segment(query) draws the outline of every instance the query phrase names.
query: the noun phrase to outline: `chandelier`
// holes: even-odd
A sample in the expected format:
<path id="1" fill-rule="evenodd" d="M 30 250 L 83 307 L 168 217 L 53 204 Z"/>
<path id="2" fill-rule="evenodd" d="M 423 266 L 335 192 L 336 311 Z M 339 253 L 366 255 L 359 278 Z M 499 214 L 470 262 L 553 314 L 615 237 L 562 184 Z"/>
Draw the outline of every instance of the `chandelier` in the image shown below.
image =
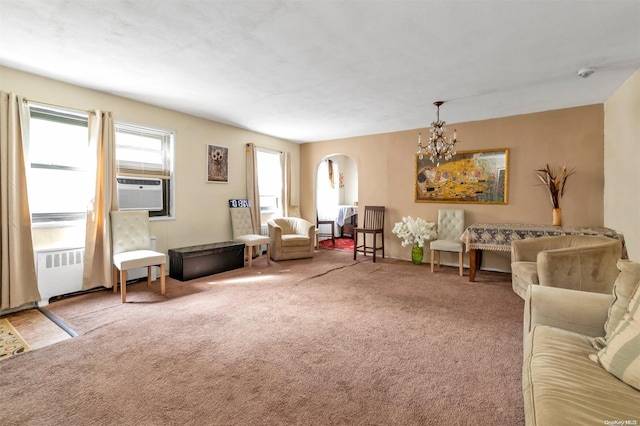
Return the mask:
<path id="1" fill-rule="evenodd" d="M 433 104 L 437 107 L 437 120 L 431 123 L 429 142 L 424 146 L 421 141 L 421 133 L 419 133 L 417 154 L 419 154 L 419 158 L 422 159 L 424 155 L 429 155 L 431 161 L 436 162 L 438 167 L 442 159 L 447 160 L 451 159 L 456 153 L 455 144 L 458 142 L 456 130 L 454 130 L 453 136 L 446 138 L 446 123 L 440 120 L 439 113 L 439 107 L 445 102 L 441 101 L 437 101 Z"/>

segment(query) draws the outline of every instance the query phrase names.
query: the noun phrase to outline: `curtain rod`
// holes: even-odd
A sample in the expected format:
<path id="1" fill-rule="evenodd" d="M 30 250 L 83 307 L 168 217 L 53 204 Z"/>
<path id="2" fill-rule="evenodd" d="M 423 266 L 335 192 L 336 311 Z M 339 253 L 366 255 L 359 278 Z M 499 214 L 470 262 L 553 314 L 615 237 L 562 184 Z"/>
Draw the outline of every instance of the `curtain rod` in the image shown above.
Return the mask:
<path id="1" fill-rule="evenodd" d="M 74 108 L 55 104 L 27 99 L 28 98 L 23 98 L 25 102 L 50 107 L 76 112 L 84 112 L 88 114 L 95 114 L 95 110 L 86 110 L 78 108 Z"/>

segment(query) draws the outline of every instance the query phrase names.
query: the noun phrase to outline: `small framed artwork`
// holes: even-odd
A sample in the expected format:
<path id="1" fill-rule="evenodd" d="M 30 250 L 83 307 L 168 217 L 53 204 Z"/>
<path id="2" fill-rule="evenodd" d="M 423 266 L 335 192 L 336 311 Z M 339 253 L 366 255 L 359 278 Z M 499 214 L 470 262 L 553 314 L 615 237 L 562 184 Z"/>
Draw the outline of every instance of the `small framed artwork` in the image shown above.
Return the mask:
<path id="1" fill-rule="evenodd" d="M 505 204 L 508 204 L 508 163 L 509 149 L 503 149 L 458 152 L 451 160 L 441 160 L 439 165 L 434 164 L 426 155 L 421 159 L 416 154 L 415 197 L 416 202 Z"/>
<path id="2" fill-rule="evenodd" d="M 207 182 L 212 183 L 228 183 L 228 148 L 214 145 L 207 145 Z"/>

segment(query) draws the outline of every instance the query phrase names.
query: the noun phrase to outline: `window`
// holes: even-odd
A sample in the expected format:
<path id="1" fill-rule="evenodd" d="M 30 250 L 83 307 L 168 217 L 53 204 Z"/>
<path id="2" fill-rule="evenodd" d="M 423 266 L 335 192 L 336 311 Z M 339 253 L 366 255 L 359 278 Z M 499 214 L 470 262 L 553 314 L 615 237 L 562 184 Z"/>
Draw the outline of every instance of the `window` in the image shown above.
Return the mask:
<path id="1" fill-rule="evenodd" d="M 93 171 L 88 169 L 89 159 L 87 114 L 30 105 L 29 156 L 31 167 L 28 173 L 29 202 L 33 223 L 54 222 L 84 220 L 87 209 L 87 201 L 92 198 L 95 179 Z"/>
<path id="2" fill-rule="evenodd" d="M 260 197 L 259 201 L 261 214 L 267 214 L 271 216 L 282 214 L 282 187 L 283 189 L 282 174 L 281 155 L 279 152 L 261 149 L 256 149 L 258 176 L 258 186 Z"/>
<path id="3" fill-rule="evenodd" d="M 29 200 L 33 223 L 55 223 L 85 220 L 89 200 L 94 197 L 95 183 L 95 168 L 91 166 L 94 157 L 89 151 L 88 116 L 86 112 L 65 109 L 30 103 L 30 122 L 28 148 L 28 158 L 31 167 L 28 172 L 28 184 Z M 152 178 L 160 180 L 162 188 L 162 209 L 149 214 L 153 217 L 173 217 L 173 146 L 174 136 L 173 132 L 116 122 L 116 158 L 118 175 L 133 178 Z"/>
<path id="4" fill-rule="evenodd" d="M 116 122 L 116 153 L 117 173 L 119 177 L 159 179 L 162 190 L 162 210 L 149 211 L 150 217 L 173 217 L 173 211 L 173 144 L 174 136 L 173 132 Z M 124 207 L 121 199 L 121 208 Z"/>

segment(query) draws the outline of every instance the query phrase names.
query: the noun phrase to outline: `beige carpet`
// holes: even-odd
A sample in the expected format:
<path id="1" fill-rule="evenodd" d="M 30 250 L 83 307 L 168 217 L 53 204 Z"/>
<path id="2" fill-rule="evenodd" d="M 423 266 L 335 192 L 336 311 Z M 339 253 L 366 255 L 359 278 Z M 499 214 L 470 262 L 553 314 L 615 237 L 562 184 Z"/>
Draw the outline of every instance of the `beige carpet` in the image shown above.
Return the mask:
<path id="1" fill-rule="evenodd" d="M 416 266 L 405 260 L 353 261 L 351 253 L 321 249 L 313 259 L 270 263 L 258 258 L 254 266 L 188 282 L 167 280 L 167 299 L 158 294 L 158 283 L 149 290 L 144 283 L 128 287 L 128 304 L 119 304 L 119 297 L 106 290 L 50 304 L 50 310 L 80 333 L 80 337 L 23 354 L 0 363 L 0 400 L 13 407 L 2 422 L 32 425 L 184 425 L 476 425 L 523 425 L 521 385 L 521 337 L 523 301 L 510 290 L 510 275 L 482 272 L 474 284 L 450 267 L 431 275 L 428 264 Z"/>

